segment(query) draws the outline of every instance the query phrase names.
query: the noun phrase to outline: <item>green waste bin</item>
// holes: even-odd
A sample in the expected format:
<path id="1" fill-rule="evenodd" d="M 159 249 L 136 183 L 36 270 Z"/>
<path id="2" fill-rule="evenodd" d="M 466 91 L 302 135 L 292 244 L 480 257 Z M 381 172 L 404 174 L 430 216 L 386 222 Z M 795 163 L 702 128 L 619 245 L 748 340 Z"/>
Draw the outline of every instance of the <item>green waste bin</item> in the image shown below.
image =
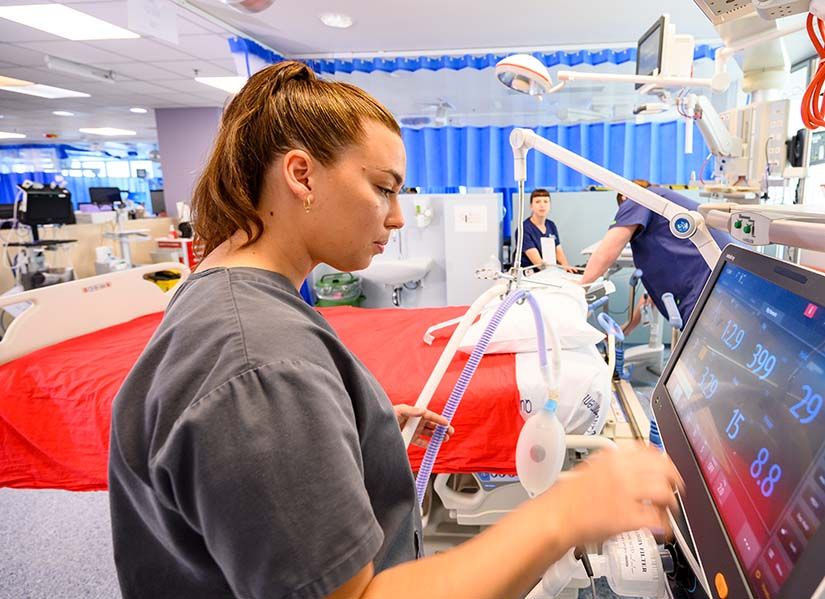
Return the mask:
<path id="1" fill-rule="evenodd" d="M 360 278 L 350 273 L 338 273 L 324 274 L 315 285 L 315 292 L 317 297 L 316 306 L 321 307 L 344 306 L 360 306 L 365 298 L 362 294 L 362 288 Z"/>

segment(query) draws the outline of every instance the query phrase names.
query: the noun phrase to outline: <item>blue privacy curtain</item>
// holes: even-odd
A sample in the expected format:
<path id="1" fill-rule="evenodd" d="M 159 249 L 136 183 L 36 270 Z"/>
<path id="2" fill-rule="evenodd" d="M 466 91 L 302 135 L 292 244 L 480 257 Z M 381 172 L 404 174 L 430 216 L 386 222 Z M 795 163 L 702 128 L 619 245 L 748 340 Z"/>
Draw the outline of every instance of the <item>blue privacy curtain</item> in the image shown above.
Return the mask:
<path id="1" fill-rule="evenodd" d="M 697 128 L 694 132 L 692 154 L 685 154 L 685 122 L 680 120 L 657 123 L 598 123 L 541 127 L 534 129 L 538 134 L 628 179 L 642 179 L 664 185 L 689 183 L 692 173 L 698 179 L 711 177 L 712 161 L 705 162 L 709 150 Z M 401 129 L 407 153 L 406 186 L 422 188 L 424 192 L 441 193 L 457 190 L 458 186 L 491 188 L 503 194 L 506 214 L 503 235 L 508 238 L 513 194 L 515 190 L 512 153 L 508 138 L 513 127 L 442 127 L 444 128 Z M 552 191 L 582 191 L 599 183 L 533 150 L 528 155 L 527 188 L 544 187 Z"/>
<path id="2" fill-rule="evenodd" d="M 344 57 L 332 58 L 298 58 L 320 74 L 389 72 L 448 69 L 455 70 L 470 68 L 479 70 L 494 67 L 497 62 L 511 53 L 494 54 L 428 55 L 416 56 L 386 56 L 355 58 Z M 575 67 L 579 65 L 623 64 L 636 61 L 637 49 L 632 48 L 538 52 L 532 54 L 549 68 L 557 66 Z M 284 56 L 263 47 L 250 39 L 234 37 L 227 40 L 239 75 L 250 76 L 265 66 L 285 60 Z M 706 44 L 697 44 L 694 50 L 694 60 L 713 59 L 717 47 Z"/>
<path id="3" fill-rule="evenodd" d="M 706 163 L 704 172 L 700 172 L 709 151 L 697 129 L 694 134 L 692 154 L 684 153 L 685 125 L 682 120 L 660 123 L 604 123 L 548 126 L 534 129 L 536 133 L 626 178 L 639 178 L 662 184 L 688 184 L 692 172 L 698 178 L 711 176 L 711 165 Z M 442 127 L 444 128 L 402 129 L 402 135 L 407 153 L 407 185 L 412 187 L 435 188 L 479 187 L 514 188 L 512 152 L 508 141 L 513 127 Z M 528 187 L 545 187 L 557 191 L 580 191 L 598 183 L 533 150 L 528 155 Z"/>

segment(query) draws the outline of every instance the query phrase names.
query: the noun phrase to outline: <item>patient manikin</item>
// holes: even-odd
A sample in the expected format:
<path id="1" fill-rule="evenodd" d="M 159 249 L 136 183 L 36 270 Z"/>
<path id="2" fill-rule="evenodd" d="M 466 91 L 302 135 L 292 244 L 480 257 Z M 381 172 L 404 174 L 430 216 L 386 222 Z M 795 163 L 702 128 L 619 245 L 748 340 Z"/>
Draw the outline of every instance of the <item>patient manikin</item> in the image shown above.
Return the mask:
<path id="1" fill-rule="evenodd" d="M 604 425 L 611 396 L 611 370 L 595 346 L 604 338 L 604 334 L 587 323 L 587 305 L 583 288 L 568 280 L 569 275 L 560 274 L 551 280 L 558 286 L 532 286 L 531 292 L 541 306 L 546 328 L 553 328 L 559 339 L 562 357 L 561 380 L 557 382 L 560 392 L 557 402 L 557 415 L 567 434 L 599 434 Z M 544 403 L 546 387 L 540 375 L 535 326 L 532 313 L 527 304 L 514 305 L 505 316 L 485 353 L 515 353 L 517 382 L 520 396 L 520 411 L 525 420 L 537 412 Z M 478 322 L 473 325 L 463 339 L 458 350 L 471 353 L 499 302 L 492 302 L 482 313 Z M 542 273 L 542 278 L 553 275 Z"/>

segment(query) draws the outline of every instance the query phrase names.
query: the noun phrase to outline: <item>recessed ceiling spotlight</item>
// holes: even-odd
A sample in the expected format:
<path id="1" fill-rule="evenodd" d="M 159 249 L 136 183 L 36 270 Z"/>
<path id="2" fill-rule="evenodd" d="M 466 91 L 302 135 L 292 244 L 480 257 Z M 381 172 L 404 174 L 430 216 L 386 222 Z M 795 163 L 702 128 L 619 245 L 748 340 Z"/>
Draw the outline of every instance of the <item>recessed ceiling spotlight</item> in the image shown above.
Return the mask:
<path id="1" fill-rule="evenodd" d="M 325 13 L 320 15 L 320 18 L 324 25 L 333 28 L 345 29 L 351 27 L 354 21 L 350 16 L 342 13 Z"/>
<path id="2" fill-rule="evenodd" d="M 57 110 L 52 112 L 53 115 L 60 116 L 65 116 L 69 117 L 70 116 L 74 116 L 75 114 L 71 112 L 62 110 Z"/>
<path id="3" fill-rule="evenodd" d="M 132 107 L 131 109 L 130 107 L 130 112 L 137 114 L 145 114 L 149 111 L 147 109 L 139 107 Z"/>

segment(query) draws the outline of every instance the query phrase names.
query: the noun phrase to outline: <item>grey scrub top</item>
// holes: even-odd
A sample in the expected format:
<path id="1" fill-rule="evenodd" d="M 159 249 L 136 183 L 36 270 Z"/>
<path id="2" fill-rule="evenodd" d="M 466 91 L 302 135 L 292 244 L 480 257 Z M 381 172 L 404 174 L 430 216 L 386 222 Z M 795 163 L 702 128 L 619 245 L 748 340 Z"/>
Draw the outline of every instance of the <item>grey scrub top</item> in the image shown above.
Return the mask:
<path id="1" fill-rule="evenodd" d="M 115 558 L 123 598 L 319 598 L 328 595 L 372 561 L 377 572 L 421 556 L 419 517 L 412 474 L 392 406 L 378 383 L 358 359 L 346 349 L 326 321 L 305 303 L 283 275 L 252 268 L 211 269 L 191 276 L 176 293 L 161 324 L 124 383 L 113 404 L 109 473 L 110 499 Z"/>

